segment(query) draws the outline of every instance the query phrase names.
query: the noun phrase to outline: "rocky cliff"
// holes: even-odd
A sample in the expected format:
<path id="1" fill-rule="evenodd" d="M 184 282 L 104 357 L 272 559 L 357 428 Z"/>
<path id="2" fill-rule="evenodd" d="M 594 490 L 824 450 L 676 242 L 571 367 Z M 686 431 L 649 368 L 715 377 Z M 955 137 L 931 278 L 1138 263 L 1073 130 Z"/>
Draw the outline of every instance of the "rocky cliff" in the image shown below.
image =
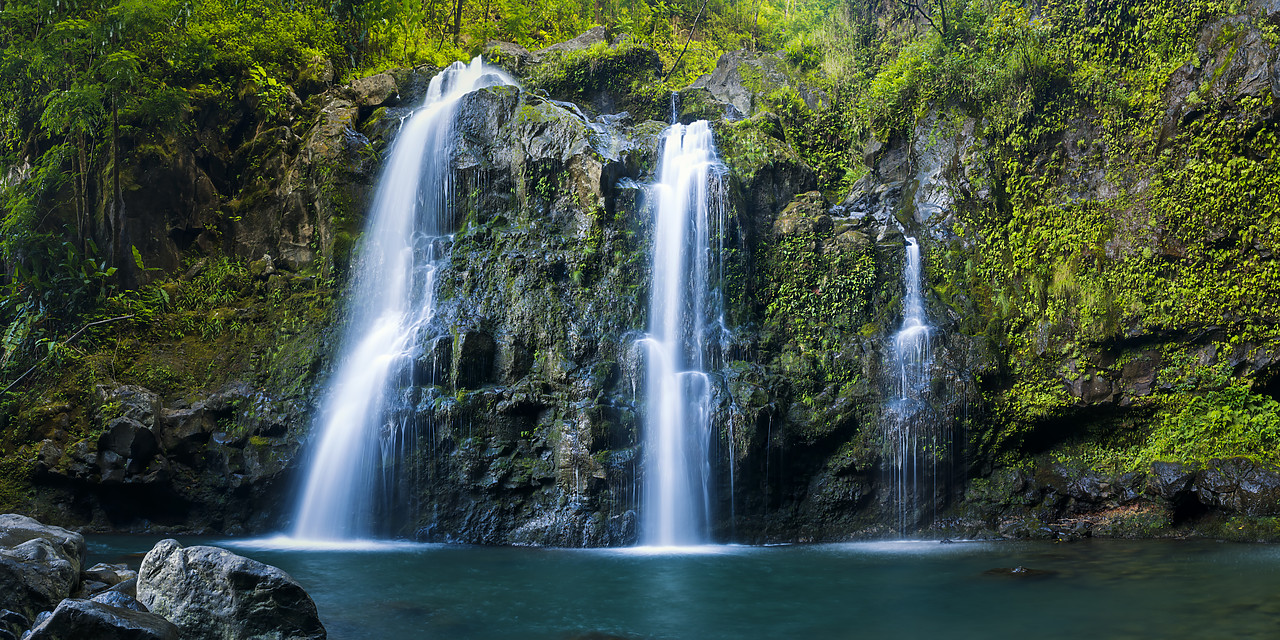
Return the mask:
<path id="1" fill-rule="evenodd" d="M 935 328 L 928 416 L 951 435 L 951 445 L 933 449 L 932 504 L 910 514 L 910 526 L 963 535 L 1147 535 L 1194 530 L 1220 536 L 1245 516 L 1251 537 L 1273 537 L 1280 472 L 1256 456 L 1178 460 L 1158 447 L 1173 426 L 1198 425 L 1197 397 L 1234 403 L 1242 425 L 1251 406 L 1274 401 L 1272 310 L 1269 288 L 1231 289 L 1233 279 L 1262 279 L 1274 269 L 1273 239 L 1238 220 L 1253 203 L 1209 200 L 1214 186 L 1267 195 L 1273 145 L 1276 51 L 1261 29 L 1270 12 L 1203 24 L 1196 60 L 1175 71 L 1159 88 L 1164 114 L 1154 152 L 1143 155 L 1105 129 L 1101 116 L 1082 109 L 1028 146 L 1017 146 L 971 105 L 935 104 L 909 126 L 881 131 L 865 145 L 862 179 L 833 195 L 793 133 L 796 114 L 818 120 L 830 105 L 818 79 L 775 54 L 732 53 L 712 74 L 673 96 L 655 89 L 656 55 L 630 43 L 607 45 L 602 31 L 541 53 L 495 42 L 487 55 L 522 77 L 523 88 L 497 87 L 470 94 L 460 107 L 453 164 L 460 187 L 451 261 L 439 284 L 442 307 L 402 396 L 414 430 L 403 494 L 380 514 L 388 533 L 422 540 L 576 546 L 632 544 L 643 455 L 638 445 L 644 382 L 636 342 L 645 329 L 651 224 L 645 184 L 653 180 L 659 137 L 669 119 L 711 118 L 729 175 L 732 206 L 721 232 L 728 339 L 718 353 L 716 536 L 742 542 L 849 539 L 893 533 L 884 419 L 889 339 L 899 323 L 904 234 L 919 238 L 925 250 L 927 314 Z M 383 151 L 436 70 L 425 68 L 388 72 L 291 100 L 289 122 L 267 126 L 246 113 L 205 113 L 195 136 L 139 158 L 128 180 L 132 229 L 154 282 L 116 303 L 128 318 L 92 334 L 80 366 L 45 378 L 9 422 L 1 498 L 54 523 L 105 529 L 264 532 L 287 526 L 290 498 L 345 307 L 344 279 Z M 1245 182 L 1196 182 L 1219 167 L 1247 176 Z M 776 114 L 783 93 L 797 97 L 785 118 Z"/>

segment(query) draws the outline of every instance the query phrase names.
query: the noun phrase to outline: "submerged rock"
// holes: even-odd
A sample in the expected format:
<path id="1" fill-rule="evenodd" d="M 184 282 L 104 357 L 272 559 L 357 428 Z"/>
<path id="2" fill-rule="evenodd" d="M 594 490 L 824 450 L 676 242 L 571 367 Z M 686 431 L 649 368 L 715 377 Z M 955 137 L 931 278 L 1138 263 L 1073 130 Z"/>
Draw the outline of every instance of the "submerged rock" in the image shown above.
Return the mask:
<path id="1" fill-rule="evenodd" d="M 158 615 L 87 600 L 66 599 L 62 601 L 55 610 L 31 631 L 28 640 L 178 640 L 182 636 L 175 625 Z"/>
<path id="2" fill-rule="evenodd" d="M 185 640 L 223 640 L 227 638 L 271 638 L 277 640 L 323 640 L 327 635 L 311 598 L 297 582 L 282 570 L 215 547 L 195 546 L 183 549 L 175 540 L 162 540 L 144 558 L 138 578 L 138 600 L 152 612 L 162 615 L 178 626 Z"/>
<path id="3" fill-rule="evenodd" d="M 998 576 L 1020 578 L 1047 578 L 1056 575 L 1056 571 L 1032 569 L 1019 565 L 1011 568 L 1004 567 L 1000 568 L 994 568 L 983 572 L 983 575 L 990 576 Z"/>

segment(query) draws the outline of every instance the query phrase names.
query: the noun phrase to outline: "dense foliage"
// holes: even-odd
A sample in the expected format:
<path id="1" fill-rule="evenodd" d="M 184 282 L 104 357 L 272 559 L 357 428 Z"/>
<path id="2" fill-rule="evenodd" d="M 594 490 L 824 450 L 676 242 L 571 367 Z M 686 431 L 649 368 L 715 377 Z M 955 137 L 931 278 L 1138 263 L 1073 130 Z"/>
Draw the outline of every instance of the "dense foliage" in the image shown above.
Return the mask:
<path id="1" fill-rule="evenodd" d="M 198 119 L 248 108 L 261 128 L 289 122 L 290 106 L 331 81 L 365 75 L 384 68 L 446 63 L 478 54 L 487 40 L 501 39 L 536 48 L 567 39 L 598 23 L 656 51 L 670 86 L 681 86 L 710 68 L 721 51 L 743 47 L 777 47 L 794 31 L 817 22 L 822 3 L 758 0 L 749 3 L 643 0 L 509 2 L 502 0 L 437 2 L 394 0 L 354 1 L 344 0 L 10 0 L 0 4 L 0 211 L 0 258 L 5 271 L 0 291 L 0 326 L 6 330 L 2 365 L 14 362 L 19 348 L 30 358 L 37 339 L 52 341 L 69 333 L 78 320 L 99 318 L 106 297 L 143 279 L 148 266 L 122 236 L 121 167 L 146 151 L 162 157 L 173 139 L 194 134 Z M 218 136 L 232 145 L 246 132 L 226 129 Z"/>

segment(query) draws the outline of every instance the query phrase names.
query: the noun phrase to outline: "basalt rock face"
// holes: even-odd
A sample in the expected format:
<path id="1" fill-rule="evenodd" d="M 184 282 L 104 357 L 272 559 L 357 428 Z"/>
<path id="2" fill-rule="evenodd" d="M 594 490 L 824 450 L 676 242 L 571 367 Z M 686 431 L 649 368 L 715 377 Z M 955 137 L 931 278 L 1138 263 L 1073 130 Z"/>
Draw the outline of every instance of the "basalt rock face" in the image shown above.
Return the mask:
<path id="1" fill-rule="evenodd" d="M 674 100 L 639 86 L 653 79 L 656 53 L 593 33 L 565 46 L 536 52 L 492 42 L 486 53 L 537 90 L 492 87 L 463 98 L 454 132 L 455 224 L 448 263 L 439 278 L 439 313 L 420 341 L 398 405 L 412 427 L 402 498 L 377 512 L 387 534 L 420 540 L 576 546 L 620 545 L 635 542 L 645 457 L 640 444 L 646 386 L 640 341 L 647 325 L 652 219 L 650 192 L 666 121 L 712 119 L 731 202 L 716 250 L 722 252 L 725 338 L 715 354 L 714 538 L 746 542 L 832 540 L 887 534 L 892 515 L 884 429 L 891 336 L 901 324 L 905 236 L 917 238 L 923 252 L 925 310 L 932 328 L 928 411 L 951 430 L 951 447 L 933 451 L 934 507 L 910 525 L 948 527 L 977 535 L 1050 535 L 1075 530 L 1138 535 L 1209 513 L 1272 516 L 1275 472 L 1269 466 L 1236 459 L 1105 473 L 1053 457 L 1073 438 L 1128 429 L 1152 418 L 1153 400 L 1191 382 L 1170 376 L 1169 368 L 1194 363 L 1263 381 L 1280 365 L 1280 350 L 1258 341 L 1230 341 L 1218 326 L 1123 327 L 1104 340 L 1065 342 L 1068 323 L 1030 322 L 1015 335 L 999 306 L 1008 299 L 974 284 L 981 258 L 969 220 L 1007 209 L 1003 160 L 973 114 L 938 105 L 908 131 L 868 143 L 861 153 L 867 171 L 841 198 L 823 193 L 765 98 L 780 88 L 795 88 L 803 108 L 821 109 L 827 99 L 777 55 L 735 52 Z M 70 437 L 64 423 L 87 409 L 53 404 L 44 413 L 30 455 L 40 511 L 58 522 L 105 529 L 253 532 L 282 528 L 336 340 L 344 304 L 320 304 L 285 323 L 263 309 L 302 296 L 337 297 L 384 154 L 405 116 L 421 101 L 434 69 L 389 71 L 339 87 L 317 86 L 283 126 L 257 126 L 247 113 L 227 114 L 237 136 L 163 163 L 181 193 L 129 189 L 129 211 L 181 212 L 181 220 L 138 218 L 136 235 L 168 230 L 139 245 L 146 263 L 174 270 L 183 258 L 218 249 L 250 261 L 249 289 L 262 295 L 255 307 L 218 310 L 228 323 L 275 325 L 227 348 L 247 351 L 222 384 L 180 391 L 111 383 L 93 391 L 85 438 Z M 1226 105 L 1251 122 L 1270 119 L 1276 55 L 1255 27 L 1235 19 L 1206 24 L 1198 59 L 1169 76 L 1162 136 L 1170 141 L 1206 114 L 1206 100 Z M 1145 198 L 1152 176 L 1117 175 L 1105 163 L 1107 134 L 1088 113 L 1072 121 L 1033 164 L 1062 163 L 1050 182 L 1073 203 Z M 1113 235 L 1097 249 L 1103 258 L 1144 253 L 1175 261 L 1184 249 L 1160 228 L 1147 228 L 1128 204 L 1110 213 Z M 558 65 L 586 65 L 581 86 Z M 1250 10 L 1272 21 L 1271 2 L 1254 2 Z M 1016 358 L 1035 363 L 1037 377 L 1013 366 Z M 1040 301 L 1053 296 L 1047 264 Z"/>
<path id="2" fill-rule="evenodd" d="M 646 325 L 652 217 L 647 183 L 653 181 L 671 96 L 651 92 L 657 54 L 635 44 L 608 46 L 592 33 L 571 45 L 529 54 L 498 46 L 515 69 L 573 105 L 507 86 L 482 90 L 462 101 L 455 134 L 456 233 L 439 287 L 440 313 L 420 345 L 414 378 L 402 392 L 414 432 L 406 500 L 382 508 L 387 533 L 428 540 L 581 546 L 630 544 L 635 538 L 643 453 L 639 447 L 644 387 L 641 340 Z M 307 302 L 335 294 L 323 277 L 345 278 L 381 158 L 404 116 L 423 99 L 433 69 L 390 71 L 286 103 L 292 122 L 261 127 L 249 104 L 226 121 L 237 133 L 203 149 L 189 181 L 214 187 L 182 223 L 138 218 L 138 229 L 183 231 L 139 246 L 144 263 L 171 270 L 188 256 L 221 251 L 248 260 L 247 302 L 212 311 L 219 327 L 244 326 L 247 337 L 217 342 L 223 353 L 189 356 L 189 341 L 166 346 L 176 374 L 220 381 L 203 387 L 105 382 L 90 393 L 85 407 L 50 404 L 32 418 L 31 475 L 39 496 L 29 508 L 53 521 L 104 530 L 251 533 L 286 526 L 290 495 L 333 352 L 344 305 Z M 903 236 L 892 215 L 835 209 L 816 192 L 815 174 L 788 144 L 778 119 L 754 101 L 741 113 L 725 87 L 745 81 L 755 96 L 791 81 L 780 57 L 730 55 L 710 86 L 691 89 L 676 102 L 685 122 L 698 110 L 713 118 L 731 200 L 719 242 L 727 335 L 717 359 L 716 537 L 749 540 L 842 537 L 875 524 L 878 475 L 875 423 L 880 355 L 896 323 Z M 827 310 L 799 298 L 814 289 L 831 292 L 838 328 L 816 326 Z M 563 68 L 586 63 L 600 49 L 607 64 L 590 64 L 586 86 L 571 85 Z M 282 302 L 308 305 L 300 313 L 281 317 L 267 308 Z M 175 211 L 164 202 L 138 201 L 127 210 Z M 188 281 L 212 266 L 197 260 L 178 280 Z M 793 272 L 783 283 L 770 270 L 789 265 Z M 168 198 L 130 188 L 128 198 Z"/>
<path id="3" fill-rule="evenodd" d="M 360 161 L 365 142 L 354 131 L 359 104 L 332 86 L 332 66 L 300 79 L 275 107 L 263 106 L 252 92 L 231 105 L 195 104 L 185 119 L 192 135 L 176 137 L 167 144 L 134 148 L 123 139 L 121 152 L 129 158 L 120 171 L 121 244 L 127 249 L 131 244 L 144 259 L 146 269 L 179 270 L 188 256 L 224 252 L 252 260 L 268 254 L 291 270 L 309 267 L 318 260 L 330 260 L 336 215 L 339 228 L 352 203 L 361 201 L 373 180 Z M 355 89 L 373 83 L 367 90 L 384 99 L 394 96 L 395 84 L 376 76 L 356 84 Z M 153 271 L 138 270 L 126 261 L 120 261 L 132 282 L 144 282 L 155 276 Z"/>
<path id="4" fill-rule="evenodd" d="M 438 541 L 586 546 L 629 544 L 635 540 L 644 454 L 639 446 L 645 388 L 642 353 L 636 344 L 645 331 L 652 217 L 646 184 L 654 179 L 662 122 L 636 122 L 625 113 L 586 118 L 566 105 L 503 86 L 474 93 L 460 105 L 453 162 L 457 182 L 459 231 L 453 238 L 449 268 L 441 276 L 436 332 L 422 344 L 413 385 L 402 390 L 416 430 L 415 497 L 410 510 L 391 505 L 383 516 L 400 535 Z M 914 233 L 950 215 L 947 185 L 940 176 L 955 154 L 955 144 L 926 158 L 922 179 L 903 160 L 893 176 L 899 183 L 879 210 L 858 206 L 833 207 L 815 188 L 814 174 L 784 140 L 775 116 L 759 113 L 716 125 L 731 204 L 716 251 L 723 252 L 726 338 L 713 359 L 716 390 L 715 536 L 735 540 L 839 539 L 878 532 L 888 506 L 880 459 L 881 362 L 898 318 L 905 227 Z M 950 421 L 972 400 L 974 375 L 992 362 L 983 343 L 941 331 L 935 345 L 940 403 L 936 410 Z M 931 299 L 931 314 L 949 330 L 956 320 L 946 306 Z M 912 217 L 898 221 L 906 189 L 914 190 Z M 733 113 L 728 104 L 703 93 L 709 112 Z M 947 477 L 937 498 L 943 503 L 957 490 Z"/>
<path id="5" fill-rule="evenodd" d="M 763 285 L 752 292 L 754 305 L 747 320 L 760 328 L 753 338 L 754 359 L 737 362 L 729 421 L 734 424 L 737 470 L 733 523 L 724 523 L 726 534 L 751 541 L 844 539 L 887 534 L 896 509 L 887 464 L 886 408 L 895 397 L 891 336 L 900 327 L 905 236 L 915 236 L 925 248 L 926 270 L 932 266 L 928 248 L 953 236 L 959 194 L 967 186 L 960 159 L 975 142 L 971 127 L 943 137 L 923 129 L 912 139 L 871 147 L 867 159 L 872 168 L 840 203 L 828 202 L 817 192 L 799 194 L 778 210 L 769 205 L 767 188 L 752 188 L 744 209 L 754 212 L 751 239 Z M 929 291 L 924 304 L 930 327 L 931 388 L 922 410 L 957 442 L 959 420 L 980 401 L 976 379 L 997 369 L 998 358 L 988 341 L 965 333 L 951 301 Z M 934 450 L 925 476 L 936 489 L 911 528 L 930 526 L 936 513 L 958 498 L 963 484 L 962 446 Z M 782 158 L 790 150 L 772 135 L 768 113 L 722 125 L 729 164 L 736 172 L 756 166 L 741 150 L 766 144 L 775 145 L 771 158 Z M 756 175 L 776 173 L 780 167 L 766 161 Z"/>
<path id="6" fill-rule="evenodd" d="M 405 391 L 418 396 L 413 421 L 417 426 L 416 466 L 420 471 L 415 520 L 402 523 L 402 533 L 430 540 L 580 546 L 629 544 L 635 537 L 636 410 L 633 390 L 637 375 L 636 341 L 644 323 L 643 296 L 646 273 L 644 191 L 627 178 L 643 180 L 653 165 L 660 123 L 633 123 L 624 115 L 589 122 L 563 106 L 507 87 L 482 90 L 464 98 L 458 110 L 454 166 L 459 184 L 459 231 L 453 238 L 451 263 L 439 282 L 438 335 L 425 344 L 419 365 L 421 385 Z"/>
<path id="7" fill-rule="evenodd" d="M 1231 388 L 1251 388 L 1257 398 L 1275 397 L 1276 346 L 1248 330 L 1241 309 L 1224 308 L 1209 322 L 1186 314 L 1155 322 L 1135 308 L 1108 310 L 1117 325 L 1090 332 L 1074 304 L 1053 308 L 1053 299 L 1084 298 L 1051 251 L 1037 259 L 1049 261 L 1023 283 L 1042 302 L 1031 315 L 1011 318 L 999 309 L 1014 293 L 984 290 L 964 274 L 980 263 L 981 234 L 1001 231 L 998 223 L 984 228 L 984 217 L 1008 214 L 1008 180 L 1023 177 L 1002 175 L 999 143 L 984 139 L 984 122 L 939 106 L 917 121 L 913 130 L 867 144 L 863 158 L 870 170 L 831 213 L 888 220 L 921 240 L 925 255 L 926 305 L 943 343 L 935 345 L 935 384 L 946 386 L 956 403 L 949 410 L 967 435 L 956 434 L 955 486 L 934 526 L 966 536 L 1073 537 L 1082 535 L 1149 536 L 1174 532 L 1274 540 L 1277 534 L 1267 525 L 1219 526 L 1232 518 L 1272 518 L 1276 512 L 1274 465 L 1227 454 L 1224 459 L 1097 466 L 1085 452 L 1123 449 L 1169 421 L 1182 401 Z M 1133 258 L 1153 257 L 1168 273 L 1190 262 L 1188 250 L 1156 206 L 1162 184 L 1149 162 L 1109 147 L 1093 113 L 1074 119 L 1021 168 L 1043 182 L 1047 207 L 1098 206 L 1108 235 L 1096 244 L 1094 263 L 1100 271 Z M 1248 15 L 1210 21 L 1201 27 L 1195 59 L 1171 73 L 1163 89 L 1165 118 L 1157 129 L 1161 153 L 1176 157 L 1207 123 L 1226 121 L 1273 127 L 1277 52 Z M 1271 261 L 1271 248 L 1258 243 L 1238 245 L 1219 239 L 1240 265 Z M 1270 18 L 1268 3 L 1252 3 L 1253 18 Z M 1185 443 L 1156 455 L 1183 459 Z M 1172 284 L 1154 296 L 1172 295 Z M 1129 283 L 1113 283 L 1114 295 Z"/>
<path id="8" fill-rule="evenodd" d="M 65 447 L 50 437 L 39 445 L 34 480 L 42 487 L 44 515 L 65 522 L 80 522 L 100 530 L 163 530 L 243 532 L 272 529 L 287 505 L 293 464 L 300 447 L 299 410 L 282 405 L 244 383 L 237 383 L 198 399 L 165 406 L 158 394 L 137 386 L 100 387 L 97 391 L 101 403 L 94 420 L 106 428 L 96 442 L 83 440 Z"/>

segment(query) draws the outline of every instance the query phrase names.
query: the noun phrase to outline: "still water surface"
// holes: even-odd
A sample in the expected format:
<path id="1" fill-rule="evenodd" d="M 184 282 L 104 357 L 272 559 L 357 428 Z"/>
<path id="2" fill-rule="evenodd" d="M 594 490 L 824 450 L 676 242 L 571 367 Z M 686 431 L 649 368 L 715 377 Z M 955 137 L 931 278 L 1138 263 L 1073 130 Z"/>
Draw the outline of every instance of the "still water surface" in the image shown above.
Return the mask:
<path id="1" fill-rule="evenodd" d="M 917 541 L 762 547 L 705 547 L 679 552 L 637 549 L 581 550 L 402 544 L 340 549 L 289 550 L 250 541 L 183 539 L 183 544 L 217 544 L 288 571 L 313 595 L 331 639 L 552 639 L 556 640 L 659 639 L 1023 638 L 1280 638 L 1280 546 L 1173 541 L 991 542 L 943 544 Z M 98 536 L 89 538 L 91 561 L 126 561 L 136 566 L 155 538 Z M 986 574 L 989 569 L 1020 566 L 1052 573 L 1030 577 Z"/>

